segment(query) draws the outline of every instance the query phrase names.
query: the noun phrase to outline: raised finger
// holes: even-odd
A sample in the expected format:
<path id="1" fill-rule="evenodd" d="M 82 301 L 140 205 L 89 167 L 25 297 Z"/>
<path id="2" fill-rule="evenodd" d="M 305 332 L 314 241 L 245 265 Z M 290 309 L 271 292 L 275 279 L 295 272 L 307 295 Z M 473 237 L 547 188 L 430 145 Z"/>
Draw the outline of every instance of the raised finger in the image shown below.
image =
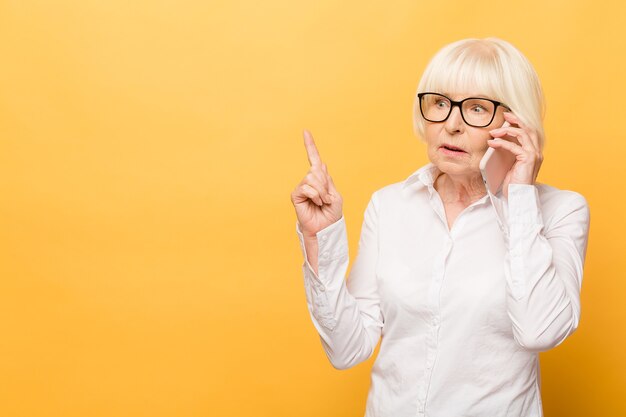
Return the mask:
<path id="1" fill-rule="evenodd" d="M 333 180 L 331 176 L 329 174 L 327 177 L 328 181 L 328 185 L 329 193 L 335 196 L 339 193 L 338 192 Z"/>
<path id="2" fill-rule="evenodd" d="M 319 166 L 311 167 L 309 173 L 315 176 L 320 182 L 324 184 L 326 187 L 328 183 L 327 178 L 328 174 Z"/>
<path id="3" fill-rule="evenodd" d="M 304 130 L 303 134 L 304 138 L 304 142 L 307 153 L 308 160 L 311 166 L 316 166 L 321 165 L 321 158 L 315 144 L 312 134 L 308 130 Z"/>
<path id="4" fill-rule="evenodd" d="M 330 191 L 331 184 L 330 186 L 331 180 L 331 178 L 327 168 L 326 164 L 322 163 L 321 169 L 322 171 L 321 175 L 323 176 L 324 182 L 324 183 Z"/>

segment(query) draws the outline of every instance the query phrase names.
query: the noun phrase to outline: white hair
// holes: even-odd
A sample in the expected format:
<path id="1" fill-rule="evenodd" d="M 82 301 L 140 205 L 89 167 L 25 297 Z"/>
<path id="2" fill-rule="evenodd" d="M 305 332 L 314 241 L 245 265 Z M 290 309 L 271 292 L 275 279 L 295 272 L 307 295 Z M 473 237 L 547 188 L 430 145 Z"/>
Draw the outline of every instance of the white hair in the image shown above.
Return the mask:
<path id="1" fill-rule="evenodd" d="M 418 86 L 418 92 L 434 92 L 444 94 L 459 92 L 479 92 L 489 98 L 502 102 L 527 125 L 536 130 L 542 148 L 544 143 L 543 119 L 545 108 L 544 97 L 539 79 L 532 65 L 520 51 L 508 42 L 495 38 L 484 39 L 464 39 L 445 46 L 431 59 L 423 74 Z M 415 133 L 424 139 L 424 121 L 419 108 L 419 100 L 416 94 L 413 111 L 413 117 Z"/>

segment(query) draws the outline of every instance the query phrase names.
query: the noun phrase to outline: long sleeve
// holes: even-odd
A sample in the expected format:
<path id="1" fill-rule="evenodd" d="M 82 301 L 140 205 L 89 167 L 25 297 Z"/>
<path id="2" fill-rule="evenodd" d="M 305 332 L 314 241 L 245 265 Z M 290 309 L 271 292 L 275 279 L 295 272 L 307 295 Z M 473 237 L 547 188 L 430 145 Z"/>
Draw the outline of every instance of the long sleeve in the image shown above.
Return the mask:
<path id="1" fill-rule="evenodd" d="M 378 255 L 378 213 L 375 193 L 366 208 L 360 237 L 358 254 L 347 281 L 345 277 L 349 262 L 348 243 L 344 217 L 317 233 L 317 241 L 319 246 L 318 275 L 316 275 L 308 261 L 302 233 L 296 221 L 296 228 L 304 258 L 303 271 L 307 304 L 313 323 L 319 334 L 325 353 L 334 367 L 338 369 L 347 369 L 371 357 L 381 335 L 382 317 L 376 281 L 376 267 Z"/>
<path id="2" fill-rule="evenodd" d="M 577 328 L 580 317 L 580 293 L 589 227 L 589 210 L 586 200 L 580 194 L 563 191 L 548 222 L 544 222 L 537 186 L 513 184 L 509 187 L 508 204 L 508 253 L 505 270 L 507 285 L 507 310 L 513 326 L 513 334 L 518 344 L 529 351 L 544 351 L 557 346 Z"/>

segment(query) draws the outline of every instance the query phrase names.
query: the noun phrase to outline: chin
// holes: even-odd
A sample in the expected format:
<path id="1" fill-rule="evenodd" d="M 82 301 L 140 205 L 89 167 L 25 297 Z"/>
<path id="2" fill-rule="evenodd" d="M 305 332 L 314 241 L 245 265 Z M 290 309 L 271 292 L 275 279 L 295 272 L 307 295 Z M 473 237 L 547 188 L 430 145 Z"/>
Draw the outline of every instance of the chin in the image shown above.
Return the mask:
<path id="1" fill-rule="evenodd" d="M 458 161 L 438 158 L 432 161 L 441 171 L 448 173 L 448 172 L 452 173 L 464 171 L 469 168 L 467 161 Z"/>
<path id="2" fill-rule="evenodd" d="M 473 167 L 465 162 L 466 163 L 461 162 L 444 160 L 444 161 L 439 160 L 433 162 L 441 172 L 445 173 L 452 176 L 473 176 L 480 172 L 478 167 Z"/>

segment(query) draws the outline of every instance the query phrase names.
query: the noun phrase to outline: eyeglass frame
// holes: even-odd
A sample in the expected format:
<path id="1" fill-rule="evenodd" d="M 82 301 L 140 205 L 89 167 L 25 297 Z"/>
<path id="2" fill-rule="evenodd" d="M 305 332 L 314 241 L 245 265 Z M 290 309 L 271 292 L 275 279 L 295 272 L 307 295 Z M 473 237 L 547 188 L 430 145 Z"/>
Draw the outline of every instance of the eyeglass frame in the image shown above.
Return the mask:
<path id="1" fill-rule="evenodd" d="M 417 94 L 419 100 L 419 104 L 420 112 L 423 118 L 427 121 L 433 123 L 437 123 L 444 122 L 448 119 L 451 114 L 454 107 L 458 107 L 461 117 L 465 124 L 472 127 L 482 128 L 489 126 L 493 121 L 499 105 L 505 108 L 510 112 L 510 108 L 505 104 L 498 101 L 482 97 L 469 97 L 464 99 L 460 101 L 455 101 L 444 95 L 439 93 L 429 92 L 423 92 Z M 475 99 L 485 100 L 490 102 L 494 105 L 494 109 L 491 120 L 485 125 L 474 125 L 467 122 L 463 114 L 463 109 L 462 105 L 465 101 L 470 100 L 477 100 Z M 422 97 L 428 94 L 435 95 L 443 97 L 449 101 L 451 105 L 449 111 L 447 115 L 443 120 L 435 121 L 428 119 L 424 114 L 422 107 Z"/>

